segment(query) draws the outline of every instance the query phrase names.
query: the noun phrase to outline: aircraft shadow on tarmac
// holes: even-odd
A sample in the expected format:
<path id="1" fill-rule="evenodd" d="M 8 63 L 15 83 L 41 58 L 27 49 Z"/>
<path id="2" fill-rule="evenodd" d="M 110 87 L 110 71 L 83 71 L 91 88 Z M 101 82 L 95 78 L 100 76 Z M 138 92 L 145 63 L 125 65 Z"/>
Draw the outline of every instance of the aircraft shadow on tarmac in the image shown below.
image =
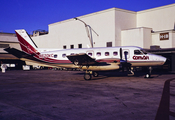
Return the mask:
<path id="1" fill-rule="evenodd" d="M 104 78 L 115 77 L 145 77 L 145 72 L 136 72 L 134 75 L 130 74 L 129 74 L 125 71 L 126 72 L 112 71 L 105 71 L 103 72 L 99 72 L 99 76 L 97 77 L 93 77 L 91 81 L 93 80 L 106 79 Z M 158 77 L 162 75 L 163 74 L 175 74 L 173 73 L 163 72 L 157 71 L 159 72 L 154 72 L 150 78 L 149 79 Z M 74 73 L 77 75 L 84 75 L 84 73 L 82 72 L 80 73 Z"/>
<path id="2" fill-rule="evenodd" d="M 175 84 L 172 85 L 171 83 L 172 81 L 175 82 L 175 78 L 171 79 L 169 79 L 165 81 L 163 90 L 162 95 L 159 106 L 157 112 L 155 119 L 156 120 L 169 120 L 169 119 L 171 116 L 174 120 L 175 116 L 175 111 L 171 111 L 170 109 L 171 105 L 170 103 L 172 102 L 170 98 L 171 97 L 175 98 L 175 93 L 171 93 L 172 88 L 174 91 L 175 89 Z"/>

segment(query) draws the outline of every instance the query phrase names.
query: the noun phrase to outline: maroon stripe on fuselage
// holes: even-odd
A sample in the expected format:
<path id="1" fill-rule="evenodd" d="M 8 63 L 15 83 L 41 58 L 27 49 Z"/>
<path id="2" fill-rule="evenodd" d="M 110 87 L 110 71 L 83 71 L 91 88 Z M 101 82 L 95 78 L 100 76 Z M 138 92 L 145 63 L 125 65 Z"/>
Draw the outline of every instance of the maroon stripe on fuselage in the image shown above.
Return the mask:
<path id="1" fill-rule="evenodd" d="M 68 60 L 57 60 L 49 58 L 45 58 L 45 59 L 37 57 L 38 56 L 33 56 L 29 55 L 25 57 L 22 57 L 30 60 L 33 60 L 39 62 L 45 63 L 58 64 L 72 64 L 72 62 Z"/>
<path id="2" fill-rule="evenodd" d="M 48 58 L 41 58 L 37 57 L 35 58 L 41 61 L 52 63 L 73 63 L 71 61 L 67 60 L 61 60 Z"/>

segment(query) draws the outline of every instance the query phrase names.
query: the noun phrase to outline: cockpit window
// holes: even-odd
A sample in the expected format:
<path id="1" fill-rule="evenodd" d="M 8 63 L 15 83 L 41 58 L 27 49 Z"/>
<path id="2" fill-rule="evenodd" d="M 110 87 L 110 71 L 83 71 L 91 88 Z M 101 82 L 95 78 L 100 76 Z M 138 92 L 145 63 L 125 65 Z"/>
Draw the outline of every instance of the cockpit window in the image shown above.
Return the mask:
<path id="1" fill-rule="evenodd" d="M 134 54 L 137 55 L 142 55 L 143 53 L 139 50 L 134 50 Z"/>
<path id="2" fill-rule="evenodd" d="M 144 50 L 134 50 L 134 54 L 137 55 L 141 55 L 146 54 L 148 53 Z"/>
<path id="3" fill-rule="evenodd" d="M 144 50 L 140 50 L 145 54 L 146 54 L 148 53 Z"/>

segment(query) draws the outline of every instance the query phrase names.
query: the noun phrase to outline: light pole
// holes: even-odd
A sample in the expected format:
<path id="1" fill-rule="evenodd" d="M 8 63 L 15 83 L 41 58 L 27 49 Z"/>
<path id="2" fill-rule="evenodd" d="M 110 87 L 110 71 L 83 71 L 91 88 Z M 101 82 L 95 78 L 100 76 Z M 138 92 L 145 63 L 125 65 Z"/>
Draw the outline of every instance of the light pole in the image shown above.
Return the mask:
<path id="1" fill-rule="evenodd" d="M 90 41 L 91 45 L 92 49 L 93 47 L 93 43 L 92 30 L 98 37 L 99 35 L 89 26 L 91 25 L 88 25 L 83 21 L 80 19 L 75 17 L 74 19 L 77 20 L 82 21 L 80 22 L 84 23 L 86 29 L 87 35 Z M 88 28 L 89 28 L 89 29 L 88 30 Z"/>

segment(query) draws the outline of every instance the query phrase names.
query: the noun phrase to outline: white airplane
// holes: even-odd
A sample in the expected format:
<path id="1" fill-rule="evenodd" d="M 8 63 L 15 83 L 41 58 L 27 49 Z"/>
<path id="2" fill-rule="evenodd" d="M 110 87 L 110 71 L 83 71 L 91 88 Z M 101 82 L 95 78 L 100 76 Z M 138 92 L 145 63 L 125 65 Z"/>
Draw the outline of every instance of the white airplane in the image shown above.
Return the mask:
<path id="1" fill-rule="evenodd" d="M 131 69 L 132 67 L 143 66 L 147 66 L 147 67 L 163 65 L 165 63 L 166 59 L 166 58 L 158 55 L 147 53 L 141 48 L 139 47 L 132 46 L 128 46 L 122 47 L 124 46 L 116 47 L 106 47 L 92 48 L 70 49 L 66 49 L 50 50 L 46 51 L 40 50 L 29 36 L 26 31 L 22 29 L 23 30 L 17 30 L 15 31 L 21 47 L 22 51 L 18 50 L 14 48 L 10 48 L 4 49 L 8 52 L 18 57 L 22 60 L 30 62 L 42 64 L 44 66 L 56 67 L 73 68 L 78 68 L 83 70 L 86 71 L 84 77 L 85 80 L 90 80 L 93 74 L 94 77 L 98 76 L 98 71 L 104 71 L 115 70 L 123 68 L 126 68 L 131 71 L 132 74 L 134 74 L 132 70 Z M 151 73 L 152 72 L 149 72 L 146 77 L 150 77 Z"/>

